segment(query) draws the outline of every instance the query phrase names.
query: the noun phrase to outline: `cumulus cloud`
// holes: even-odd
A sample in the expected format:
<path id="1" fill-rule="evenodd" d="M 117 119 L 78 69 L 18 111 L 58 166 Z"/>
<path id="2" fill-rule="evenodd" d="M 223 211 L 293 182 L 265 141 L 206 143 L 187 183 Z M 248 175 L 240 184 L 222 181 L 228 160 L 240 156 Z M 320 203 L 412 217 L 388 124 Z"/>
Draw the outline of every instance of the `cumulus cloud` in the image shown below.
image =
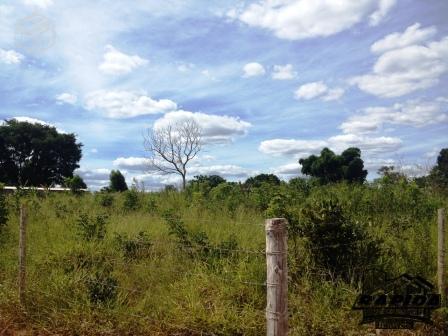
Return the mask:
<path id="1" fill-rule="evenodd" d="M 276 80 L 285 80 L 294 79 L 297 75 L 297 73 L 293 71 L 293 67 L 292 64 L 287 64 L 285 65 L 274 65 L 273 73 L 272 74 L 272 78 Z"/>
<path id="2" fill-rule="evenodd" d="M 11 118 L 18 121 L 19 122 L 27 122 L 33 124 L 38 124 L 46 126 L 55 127 L 58 132 L 61 133 L 68 133 L 63 130 L 59 128 L 52 124 L 42 120 L 30 117 L 25 116 L 21 116 L 17 117 Z"/>
<path id="3" fill-rule="evenodd" d="M 415 100 L 411 100 L 404 103 L 398 103 L 388 107 L 369 107 L 365 109 L 363 114 L 350 117 L 347 121 L 343 122 L 340 127 L 344 133 L 364 133 L 376 131 L 384 124 L 407 125 L 415 127 L 420 127 L 436 123 L 448 121 L 448 114 L 445 112 L 443 102 L 437 101 L 428 101 L 424 102 Z"/>
<path id="4" fill-rule="evenodd" d="M 217 175 L 221 176 L 225 178 L 244 178 L 248 177 L 251 173 L 251 171 L 245 168 L 235 165 L 219 165 L 203 166 L 197 165 L 199 166 L 193 166 L 188 169 L 188 173 L 190 176 L 203 175 Z"/>
<path id="5" fill-rule="evenodd" d="M 295 98 L 301 100 L 308 100 L 316 98 L 320 98 L 325 101 L 339 100 L 343 95 L 345 91 L 341 88 L 329 88 L 326 84 L 321 81 L 318 82 L 313 82 L 304 84 L 299 87 L 295 92 Z"/>
<path id="6" fill-rule="evenodd" d="M 13 50 L 5 50 L 0 48 L 0 62 L 3 63 L 10 65 L 15 64 L 20 64 L 24 58 L 25 57 L 21 54 Z"/>
<path id="7" fill-rule="evenodd" d="M 76 170 L 75 170 L 74 174 L 81 176 L 84 181 L 87 185 L 89 189 L 95 189 L 93 190 L 99 189 L 102 187 L 108 186 L 109 180 L 110 170 L 105 168 L 99 168 L 93 169 L 81 168 Z M 126 172 L 121 172 L 124 173 Z"/>
<path id="8" fill-rule="evenodd" d="M 272 169 L 273 174 L 278 175 L 300 175 L 301 173 L 301 165 L 298 163 L 290 163 L 288 164 L 282 165 Z"/>
<path id="9" fill-rule="evenodd" d="M 44 9 L 52 5 L 53 4 L 53 0 L 23 0 L 23 3 L 28 6 L 32 6 L 39 7 Z"/>
<path id="10" fill-rule="evenodd" d="M 77 100 L 77 96 L 73 94 L 69 93 L 62 93 L 58 95 L 57 94 L 56 99 L 58 104 L 69 104 L 73 105 L 76 104 Z"/>
<path id="11" fill-rule="evenodd" d="M 142 157 L 120 157 L 113 161 L 113 165 L 121 169 L 124 169 L 130 171 L 147 171 L 150 165 L 150 161 L 146 158 Z"/>
<path id="12" fill-rule="evenodd" d="M 354 134 L 344 134 L 331 137 L 328 140 L 329 147 L 337 151 L 342 151 L 349 147 L 357 147 L 361 149 L 361 150 L 370 154 L 393 152 L 400 148 L 402 143 L 401 139 L 394 137 L 378 136 L 380 137 L 371 137 L 362 135 Z"/>
<path id="13" fill-rule="evenodd" d="M 232 141 L 236 137 L 245 135 L 251 126 L 249 122 L 244 121 L 237 117 L 214 115 L 207 114 L 199 112 L 192 112 L 180 110 L 167 113 L 161 118 L 155 121 L 153 128 L 156 129 L 188 120 L 193 120 L 197 122 L 201 128 L 204 141 L 210 143 L 224 143 Z"/>
<path id="14" fill-rule="evenodd" d="M 275 156 L 293 156 L 297 158 L 305 157 L 310 155 L 319 153 L 325 146 L 337 152 L 344 150 L 349 147 L 358 147 L 363 151 L 371 154 L 388 152 L 392 152 L 400 148 L 402 142 L 399 138 L 391 137 L 370 137 L 353 134 L 342 134 L 331 137 L 326 140 L 311 140 L 289 139 L 273 139 L 260 142 L 259 150 L 263 153 Z"/>
<path id="15" fill-rule="evenodd" d="M 291 155 L 298 156 L 303 156 L 318 152 L 327 145 L 327 141 L 317 140 L 308 140 L 286 139 L 272 139 L 260 142 L 259 149 L 262 153 L 278 156 L 283 155 L 287 156 Z"/>
<path id="16" fill-rule="evenodd" d="M 388 98 L 401 96 L 436 85 L 439 81 L 440 76 L 448 71 L 448 35 L 439 41 L 428 41 L 435 33 L 435 28 L 431 27 L 420 30 L 420 24 L 416 24 L 407 28 L 405 32 L 401 33 L 393 33 L 374 43 L 371 48 L 373 52 L 380 54 L 373 67 L 371 73 L 355 77 L 350 80 L 350 83 L 358 86 L 361 90 L 374 95 Z"/>
<path id="17" fill-rule="evenodd" d="M 30 117 L 25 116 L 21 116 L 17 117 L 11 118 L 19 122 L 27 122 L 33 124 L 39 124 L 47 126 L 53 126 L 53 125 L 42 120 Z"/>
<path id="18" fill-rule="evenodd" d="M 106 48 L 106 52 L 103 56 L 103 62 L 99 66 L 99 70 L 104 73 L 110 75 L 120 75 L 129 73 L 135 69 L 141 66 L 148 64 L 148 60 L 142 58 L 136 55 L 128 55 L 119 51 L 109 44 Z"/>
<path id="19" fill-rule="evenodd" d="M 377 10 L 372 13 L 369 17 L 369 23 L 371 26 L 375 26 L 379 24 L 387 15 L 395 4 L 396 4 L 396 0 L 379 0 Z"/>
<path id="20" fill-rule="evenodd" d="M 178 71 L 183 72 L 187 72 L 195 68 L 195 64 L 191 63 L 184 63 L 182 62 L 177 65 L 177 67 Z"/>
<path id="21" fill-rule="evenodd" d="M 371 51 L 374 53 L 383 53 L 390 50 L 401 48 L 411 45 L 418 44 L 427 41 L 435 35 L 437 31 L 435 27 L 429 27 L 421 29 L 420 23 L 416 23 L 408 27 L 403 33 L 397 32 L 390 34 L 386 36 L 382 39 L 375 42 L 371 47 Z"/>
<path id="22" fill-rule="evenodd" d="M 308 0 L 263 0 L 259 2 L 251 4 L 245 8 L 234 8 L 227 13 L 228 17 L 241 21 L 250 26 L 263 28 L 273 32 L 279 38 L 291 40 L 298 40 L 310 38 L 330 36 L 348 29 L 359 23 L 365 19 L 372 25 L 378 24 L 390 11 L 396 2 L 396 0 L 360 0 L 356 1 L 348 0 L 335 1 L 319 0 L 310 1 Z"/>
<path id="23" fill-rule="evenodd" d="M 104 113 L 105 116 L 112 118 L 130 118 L 143 115 L 148 115 L 164 113 L 178 109 L 177 108 L 177 103 L 167 99 L 155 100 L 145 94 L 129 91 L 115 91 L 99 90 L 90 93 L 85 98 L 85 107 L 89 110 L 99 110 Z"/>
<path id="24" fill-rule="evenodd" d="M 243 68 L 244 73 L 243 76 L 245 78 L 259 76 L 264 75 L 266 72 L 264 68 L 260 63 L 259 63 L 254 62 L 246 64 Z"/>

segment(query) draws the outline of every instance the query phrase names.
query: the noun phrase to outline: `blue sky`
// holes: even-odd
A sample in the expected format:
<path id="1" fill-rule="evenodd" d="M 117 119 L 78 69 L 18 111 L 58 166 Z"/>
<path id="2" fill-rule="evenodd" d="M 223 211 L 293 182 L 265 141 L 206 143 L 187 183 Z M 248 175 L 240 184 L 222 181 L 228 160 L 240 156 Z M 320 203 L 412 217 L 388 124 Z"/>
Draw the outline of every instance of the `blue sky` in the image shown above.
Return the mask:
<path id="1" fill-rule="evenodd" d="M 206 144 L 198 159 L 190 164 L 190 177 L 200 174 L 219 174 L 232 180 L 241 180 L 260 172 L 275 173 L 286 179 L 299 174 L 298 158 L 319 152 L 325 145 L 338 152 L 350 146 L 360 147 L 371 179 L 382 164 L 394 165 L 411 175 L 424 172 L 433 164 L 439 150 L 447 146 L 448 122 L 448 21 L 448 2 L 441 0 L 340 0 L 182 1 L 131 1 L 1 0 L 0 8 L 0 118 L 25 120 L 50 124 L 65 132 L 75 132 L 84 146 L 79 172 L 93 190 L 106 184 L 110 169 L 119 169 L 125 173 L 128 183 L 135 177 L 151 189 L 177 182 L 179 178 L 148 172 L 142 134 L 153 128 L 188 118 L 194 118 L 203 128 Z"/>

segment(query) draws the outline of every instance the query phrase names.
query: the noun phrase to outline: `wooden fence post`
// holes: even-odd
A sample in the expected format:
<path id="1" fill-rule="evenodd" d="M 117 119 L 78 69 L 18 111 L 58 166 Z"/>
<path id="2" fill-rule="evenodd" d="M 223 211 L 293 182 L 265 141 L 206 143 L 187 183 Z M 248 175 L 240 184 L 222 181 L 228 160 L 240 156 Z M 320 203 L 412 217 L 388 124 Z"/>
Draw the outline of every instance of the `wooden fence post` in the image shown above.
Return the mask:
<path id="1" fill-rule="evenodd" d="M 266 251 L 267 273 L 267 297 L 266 318 L 267 336 L 284 336 L 288 334 L 288 321 L 287 298 L 288 293 L 287 244 L 287 220 L 283 218 L 275 218 L 273 219 L 267 219 L 265 224 L 266 236 Z"/>
<path id="2" fill-rule="evenodd" d="M 22 204 L 20 208 L 19 239 L 19 276 L 18 280 L 19 292 L 19 300 L 22 307 L 25 305 L 25 292 L 26 270 L 26 234 L 27 218 L 26 207 Z"/>
<path id="3" fill-rule="evenodd" d="M 444 209 L 438 209 L 438 257 L 437 255 L 438 261 L 438 289 L 441 296 L 442 305 L 446 305 L 447 303 L 446 278 L 446 265 L 445 261 L 446 255 L 446 244 L 445 235 L 446 231 L 445 224 L 445 216 Z"/>

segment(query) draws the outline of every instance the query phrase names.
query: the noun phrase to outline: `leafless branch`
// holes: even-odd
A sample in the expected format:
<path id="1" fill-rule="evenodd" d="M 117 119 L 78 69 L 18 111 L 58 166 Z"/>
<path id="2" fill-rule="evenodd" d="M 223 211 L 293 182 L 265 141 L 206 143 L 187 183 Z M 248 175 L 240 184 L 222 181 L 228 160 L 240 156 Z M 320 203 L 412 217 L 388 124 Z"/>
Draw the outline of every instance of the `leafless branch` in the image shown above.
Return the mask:
<path id="1" fill-rule="evenodd" d="M 150 130 L 144 138 L 144 149 L 148 152 L 152 170 L 165 174 L 178 174 L 182 177 L 184 189 L 186 184 L 187 165 L 191 160 L 195 158 L 202 148 L 202 130 L 196 121 L 191 119 L 161 128 Z"/>

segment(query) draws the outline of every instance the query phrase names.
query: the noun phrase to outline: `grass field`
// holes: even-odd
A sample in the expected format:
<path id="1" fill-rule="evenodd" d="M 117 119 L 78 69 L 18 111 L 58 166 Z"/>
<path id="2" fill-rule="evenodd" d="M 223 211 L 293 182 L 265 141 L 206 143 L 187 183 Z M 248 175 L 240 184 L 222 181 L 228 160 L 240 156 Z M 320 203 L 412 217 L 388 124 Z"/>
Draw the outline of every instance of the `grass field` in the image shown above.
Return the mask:
<path id="1" fill-rule="evenodd" d="M 112 194 L 21 194 L 5 196 L 10 218 L 0 232 L 0 334 L 13 334 L 12 329 L 30 334 L 87 335 L 263 335 L 265 331 L 266 276 L 264 219 L 284 212 L 297 227 L 290 226 L 289 257 L 290 275 L 289 286 L 290 335 L 368 335 L 375 331 L 369 326 L 358 326 L 362 314 L 350 310 L 362 286 L 373 286 L 380 281 L 377 269 L 361 279 L 356 274 L 337 276 L 317 262 L 317 256 L 310 252 L 309 236 L 304 236 L 301 226 L 305 220 L 306 210 L 328 199 L 336 200 L 343 211 L 345 219 L 368 234 L 377 243 L 381 251 L 374 263 L 389 278 L 405 272 L 422 276 L 436 284 L 436 208 L 448 206 L 446 197 L 417 187 L 412 181 L 393 184 L 376 184 L 358 185 L 340 184 L 307 188 L 285 183 L 279 186 L 262 186 L 244 191 L 238 186 L 217 187 L 213 190 L 189 190 L 185 192 L 144 193 L 135 191 Z M 18 263 L 18 210 L 21 204 L 25 204 L 28 212 L 26 303 L 22 308 L 18 301 L 17 285 Z M 434 313 L 435 326 L 420 326 L 414 335 L 442 335 L 447 329 L 446 310 L 440 309 Z"/>

